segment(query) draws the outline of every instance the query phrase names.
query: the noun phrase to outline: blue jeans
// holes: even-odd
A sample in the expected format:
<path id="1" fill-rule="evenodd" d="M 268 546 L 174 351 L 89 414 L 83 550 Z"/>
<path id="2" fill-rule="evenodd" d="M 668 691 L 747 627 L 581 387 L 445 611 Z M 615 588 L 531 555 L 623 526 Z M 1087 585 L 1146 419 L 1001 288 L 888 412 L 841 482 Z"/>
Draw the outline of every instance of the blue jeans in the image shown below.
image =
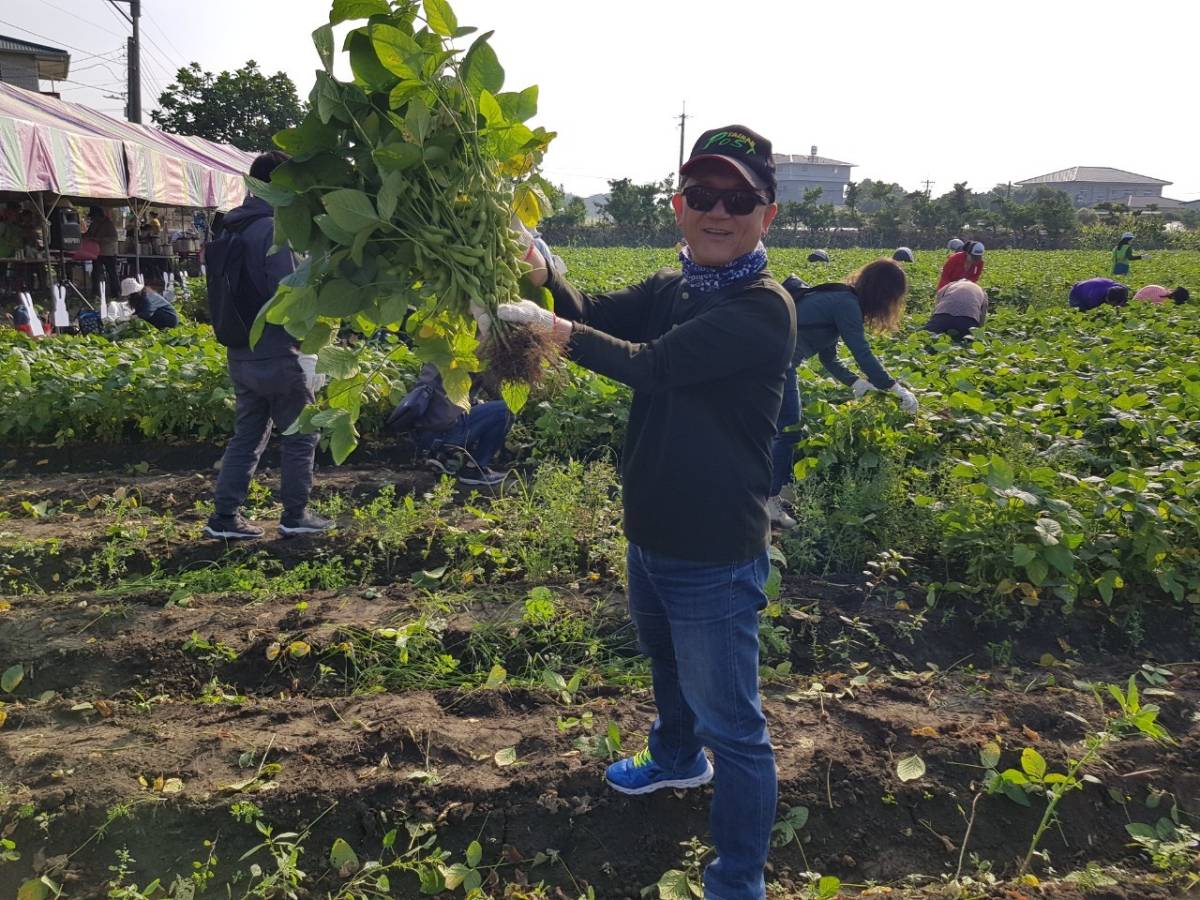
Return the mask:
<path id="1" fill-rule="evenodd" d="M 801 402 L 798 389 L 798 381 L 795 368 L 789 365 L 785 373 L 784 391 L 780 410 L 777 420 L 777 432 L 772 445 L 772 478 L 769 496 L 773 497 L 778 495 L 785 484 L 791 483 L 793 476 L 793 448 L 798 436 L 786 429 L 799 423 L 801 419 Z"/>
<path id="2" fill-rule="evenodd" d="M 764 900 L 764 874 L 777 800 L 777 771 L 758 692 L 759 642 L 757 613 L 767 605 L 764 587 L 769 570 L 767 553 L 738 564 L 710 564 L 679 560 L 649 552 L 630 542 L 627 553 L 629 606 L 642 650 L 651 660 L 657 717 L 648 735 L 653 760 L 669 774 L 694 770 L 705 745 L 712 750 L 715 764 L 714 792 L 710 812 L 710 829 L 718 858 L 704 870 L 705 895 L 730 900 Z"/>
<path id="3" fill-rule="evenodd" d="M 461 448 L 467 452 L 475 466 L 481 469 L 487 468 L 496 454 L 504 445 L 512 420 L 506 404 L 502 401 L 489 401 L 475 406 L 461 415 L 455 425 L 443 432 L 418 431 L 414 438 L 418 448 L 425 452 L 435 452 L 444 446 Z"/>

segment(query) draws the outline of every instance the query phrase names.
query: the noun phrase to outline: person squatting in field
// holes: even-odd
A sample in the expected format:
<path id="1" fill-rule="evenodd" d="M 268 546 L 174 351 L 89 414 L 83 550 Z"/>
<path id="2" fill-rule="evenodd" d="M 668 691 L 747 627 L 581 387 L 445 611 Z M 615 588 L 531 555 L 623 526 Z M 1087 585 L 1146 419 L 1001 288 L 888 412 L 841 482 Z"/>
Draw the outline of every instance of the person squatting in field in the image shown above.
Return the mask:
<path id="1" fill-rule="evenodd" d="M 776 213 L 776 181 L 770 141 L 741 125 L 732 125 L 702 133 L 681 173 L 682 184 L 671 203 L 685 243 L 679 255 L 682 270 L 663 269 L 642 282 L 610 293 L 584 294 L 566 281 L 531 243 L 527 254 L 534 282 L 550 289 L 554 313 L 528 301 L 500 305 L 499 318 L 541 329 L 563 343 L 576 363 L 634 388 L 622 465 L 624 526 L 628 542 L 628 601 L 641 648 L 651 660 L 657 715 L 645 749 L 608 767 L 605 778 L 612 789 L 631 795 L 703 785 L 715 777 L 704 747 L 712 750 L 716 774 L 709 822 L 717 856 L 703 874 L 707 900 L 764 900 L 764 875 L 777 799 L 776 765 L 758 693 L 758 612 L 765 607 L 770 531 L 766 505 L 771 476 L 771 445 L 796 335 L 791 296 L 767 273 L 763 240 Z"/>
<path id="2" fill-rule="evenodd" d="M 985 290 L 973 282 L 961 280 L 947 285 L 936 293 L 934 310 L 923 329 L 935 334 L 949 334 L 958 339 L 966 338 L 974 328 L 980 327 L 986 319 L 988 308 L 988 296 Z"/>
<path id="3" fill-rule="evenodd" d="M 944 263 L 936 290 L 940 291 L 943 287 L 952 282 L 964 279 L 978 283 L 984 267 L 984 245 L 978 241 L 967 241 L 961 250 L 952 253 Z"/>
<path id="4" fill-rule="evenodd" d="M 507 473 L 490 469 L 493 458 L 503 447 L 513 420 L 504 400 L 483 401 L 464 409 L 450 400 L 437 367 L 427 362 L 422 366 L 416 384 L 388 416 L 385 425 L 392 432 L 412 430 L 414 442 L 418 450 L 433 467 L 445 474 L 454 474 L 461 484 L 491 486 L 503 482 Z M 468 461 L 456 468 L 450 467 L 450 457 L 456 450 L 466 454 Z"/>
<path id="5" fill-rule="evenodd" d="M 801 405 L 795 368 L 815 355 L 833 378 L 852 388 L 855 397 L 860 398 L 869 391 L 882 390 L 897 395 L 904 411 L 915 414 L 919 403 L 913 393 L 890 375 L 872 351 L 865 331 L 868 325 L 880 331 L 895 332 L 902 315 L 908 282 L 902 267 L 893 260 L 881 258 L 865 265 L 842 282 L 809 286 L 792 274 L 783 284 L 793 298 L 796 312 L 797 337 L 792 363 L 785 374 L 784 394 L 772 449 L 772 479 L 768 510 L 773 526 L 789 528 L 797 524 L 784 508 L 780 493 L 793 477 L 794 428 L 801 420 Z M 857 376 L 838 359 L 837 347 L 839 339 L 844 342 L 866 378 Z"/>
<path id="6" fill-rule="evenodd" d="M 1068 302 L 1071 307 L 1081 311 L 1092 310 L 1102 305 L 1123 306 L 1129 301 L 1129 288 L 1111 279 L 1098 277 L 1077 282 L 1073 285 L 1068 296 Z"/>

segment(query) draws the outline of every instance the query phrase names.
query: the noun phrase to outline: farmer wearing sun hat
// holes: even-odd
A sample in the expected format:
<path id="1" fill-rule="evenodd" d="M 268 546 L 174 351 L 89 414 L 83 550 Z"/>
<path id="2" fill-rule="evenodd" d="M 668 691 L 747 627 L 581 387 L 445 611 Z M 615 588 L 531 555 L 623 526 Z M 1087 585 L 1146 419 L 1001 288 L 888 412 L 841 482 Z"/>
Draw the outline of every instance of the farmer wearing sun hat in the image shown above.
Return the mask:
<path id="1" fill-rule="evenodd" d="M 764 872 L 776 806 L 776 768 L 758 693 L 758 613 L 766 604 L 769 534 L 767 499 L 771 478 L 771 447 L 795 340 L 795 313 L 789 294 L 767 273 L 763 239 L 776 213 L 776 179 L 770 141 L 742 125 L 731 125 L 702 133 L 680 173 L 682 186 L 671 202 L 685 242 L 680 253 L 681 270 L 664 269 L 638 284 L 606 294 L 584 294 L 568 283 L 532 246 L 527 255 L 535 284 L 545 284 L 554 298 L 554 313 L 528 301 L 501 305 L 498 317 L 544 330 L 566 345 L 574 362 L 634 387 L 623 464 L 623 493 L 628 551 L 629 606 L 642 649 L 651 659 L 657 713 L 646 749 L 607 768 L 607 782 L 614 790 L 631 795 L 698 786 L 714 780 L 714 769 L 703 750 L 711 749 L 716 764 L 710 823 L 717 858 L 704 871 L 707 900 L 764 900 Z"/>
<path id="2" fill-rule="evenodd" d="M 1113 275 L 1124 275 L 1129 273 L 1131 261 L 1150 257 L 1134 254 L 1132 246 L 1135 236 L 1131 231 L 1123 233 L 1113 251 Z"/>

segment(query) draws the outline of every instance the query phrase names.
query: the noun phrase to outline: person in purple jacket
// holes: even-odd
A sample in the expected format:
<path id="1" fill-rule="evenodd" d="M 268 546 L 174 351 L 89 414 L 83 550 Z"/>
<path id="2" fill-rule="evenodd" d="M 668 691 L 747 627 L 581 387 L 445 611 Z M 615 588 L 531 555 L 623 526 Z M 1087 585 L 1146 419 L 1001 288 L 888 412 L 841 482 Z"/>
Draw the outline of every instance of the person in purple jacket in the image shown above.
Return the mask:
<path id="1" fill-rule="evenodd" d="M 1113 306 L 1123 306 L 1129 301 L 1129 288 L 1111 279 L 1098 277 L 1078 282 L 1071 288 L 1068 299 L 1070 306 L 1081 311 L 1092 310 L 1106 303 Z"/>

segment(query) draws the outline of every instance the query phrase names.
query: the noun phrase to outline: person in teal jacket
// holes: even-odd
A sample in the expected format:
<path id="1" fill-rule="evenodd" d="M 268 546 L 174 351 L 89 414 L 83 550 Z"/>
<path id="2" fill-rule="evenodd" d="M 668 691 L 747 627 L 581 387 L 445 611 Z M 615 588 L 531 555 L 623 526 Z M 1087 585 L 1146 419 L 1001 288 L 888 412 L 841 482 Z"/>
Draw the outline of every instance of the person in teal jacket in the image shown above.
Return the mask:
<path id="1" fill-rule="evenodd" d="M 1117 275 L 1125 275 L 1129 273 L 1131 261 L 1150 257 L 1134 254 L 1132 243 L 1135 235 L 1131 232 L 1124 232 L 1113 251 L 1113 265 L 1112 274 Z"/>
<path id="2" fill-rule="evenodd" d="M 881 258 L 868 264 L 849 276 L 845 282 L 809 286 L 794 275 L 782 282 L 795 301 L 797 327 L 796 348 L 787 378 L 772 451 L 773 476 L 767 508 L 774 526 L 788 529 L 797 523 L 783 508 L 779 492 L 791 479 L 795 434 L 789 430 L 801 420 L 801 406 L 794 368 L 816 355 L 831 376 L 850 387 L 858 399 L 870 391 L 885 390 L 897 396 L 904 411 L 914 415 L 919 407 L 914 394 L 890 375 L 872 351 L 866 333 L 867 325 L 881 331 L 895 331 L 902 316 L 908 281 L 901 266 L 893 260 Z M 838 359 L 838 340 L 844 341 L 865 378 L 858 376 Z"/>

